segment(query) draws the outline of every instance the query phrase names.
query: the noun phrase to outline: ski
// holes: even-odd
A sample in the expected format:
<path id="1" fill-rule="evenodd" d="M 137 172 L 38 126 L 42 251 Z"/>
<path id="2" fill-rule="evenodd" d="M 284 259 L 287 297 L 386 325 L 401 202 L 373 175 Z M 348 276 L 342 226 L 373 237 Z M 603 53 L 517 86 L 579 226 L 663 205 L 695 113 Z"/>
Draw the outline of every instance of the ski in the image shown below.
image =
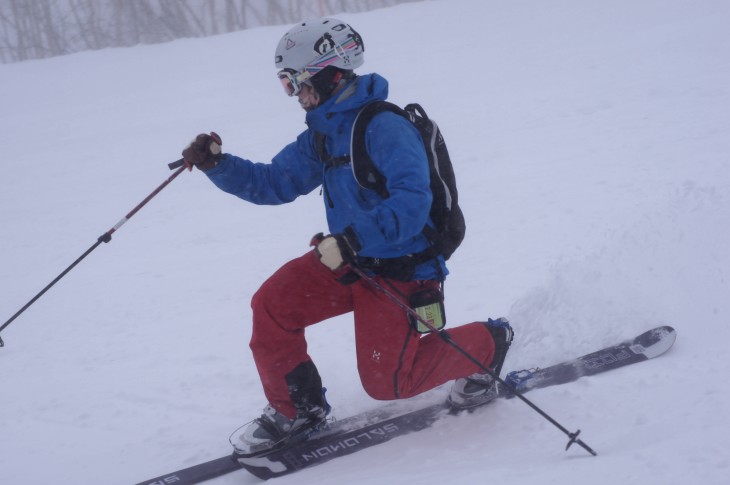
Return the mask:
<path id="1" fill-rule="evenodd" d="M 441 417 L 449 413 L 448 406 L 442 402 L 413 410 L 406 407 L 408 402 L 394 404 L 332 423 L 303 442 L 254 457 L 245 457 L 235 453 L 137 484 L 142 485 L 193 485 L 243 468 L 255 476 L 264 480 L 284 475 L 352 453 L 428 427 Z M 647 360 L 661 355 L 671 348 L 676 338 L 676 331 L 670 326 L 661 326 L 643 333 L 635 338 L 550 367 L 521 370 L 508 373 L 504 380 L 512 387 L 522 393 L 535 389 L 572 382 L 582 377 L 597 374 Z M 512 392 L 503 386 L 498 397 L 513 397 Z"/>
<path id="2" fill-rule="evenodd" d="M 585 376 L 589 376 L 647 360 L 661 355 L 671 348 L 676 338 L 676 332 L 671 326 L 661 326 L 645 332 L 631 340 L 567 361 L 545 368 L 510 372 L 504 380 L 518 391 L 523 393 L 532 389 L 546 387 L 571 382 Z"/>
<path id="3" fill-rule="evenodd" d="M 211 479 L 222 476 L 242 468 L 242 466 L 233 459 L 230 454 L 207 462 L 197 464 L 190 467 L 169 473 L 159 477 L 141 482 L 137 485 L 191 485 L 198 484 Z"/>

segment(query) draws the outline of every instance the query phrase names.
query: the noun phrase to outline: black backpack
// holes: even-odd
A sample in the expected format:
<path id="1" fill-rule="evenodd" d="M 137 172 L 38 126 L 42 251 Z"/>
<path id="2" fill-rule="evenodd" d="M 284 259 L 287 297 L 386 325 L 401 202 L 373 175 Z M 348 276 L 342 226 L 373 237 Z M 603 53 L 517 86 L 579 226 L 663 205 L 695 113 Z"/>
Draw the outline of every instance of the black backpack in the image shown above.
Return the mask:
<path id="1" fill-rule="evenodd" d="M 430 216 L 435 226 L 435 231 L 429 227 L 424 228 L 424 233 L 429 237 L 437 252 L 448 259 L 462 242 L 465 234 L 465 220 L 461 209 L 458 204 L 458 195 L 453 167 L 443 136 L 437 125 L 419 104 L 409 104 L 403 109 L 384 100 L 367 104 L 359 113 L 354 123 L 351 149 L 353 169 L 356 179 L 361 186 L 374 190 L 386 198 L 385 177 L 378 172 L 366 150 L 365 135 L 368 124 L 375 115 L 384 111 L 391 111 L 408 119 L 417 129 L 421 135 L 428 158 L 430 173 L 430 186 L 433 196 Z"/>
<path id="2" fill-rule="evenodd" d="M 436 123 L 430 119 L 419 104 L 409 104 L 403 109 L 394 104 L 384 101 L 375 101 L 364 106 L 358 114 L 352 130 L 351 155 L 334 159 L 327 154 L 324 145 L 325 137 L 319 134 L 314 138 L 320 158 L 327 163 L 337 165 L 350 162 L 356 180 L 361 187 L 372 190 L 385 199 L 389 196 L 386 186 L 386 179 L 376 168 L 366 149 L 365 133 L 372 118 L 381 112 L 390 111 L 405 117 L 415 126 L 421 135 L 428 159 L 430 174 L 430 186 L 433 196 L 430 216 L 436 228 L 426 226 L 423 231 L 432 244 L 431 256 L 442 254 L 447 261 L 461 243 L 465 234 L 465 220 L 461 209 L 458 204 L 458 195 L 453 167 L 444 139 Z"/>

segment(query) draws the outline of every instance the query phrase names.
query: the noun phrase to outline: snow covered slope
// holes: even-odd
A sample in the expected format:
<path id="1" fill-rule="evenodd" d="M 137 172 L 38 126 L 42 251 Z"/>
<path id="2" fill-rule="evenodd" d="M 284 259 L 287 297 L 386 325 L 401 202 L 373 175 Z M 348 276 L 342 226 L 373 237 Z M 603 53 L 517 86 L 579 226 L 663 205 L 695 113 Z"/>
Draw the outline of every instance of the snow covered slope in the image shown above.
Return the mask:
<path id="1" fill-rule="evenodd" d="M 517 336 L 505 368 L 546 365 L 634 335 L 661 323 L 679 330 L 676 347 L 656 361 L 535 393 L 530 396 L 599 452 L 595 459 L 577 448 L 564 453 L 564 437 L 518 400 L 502 401 L 469 416 L 444 420 L 429 430 L 306 471 L 275 483 L 374 483 L 645 484 L 726 483 L 730 468 L 729 425 L 730 207 L 730 4 L 722 0 L 554 1 L 437 0 L 344 17 L 363 35 L 367 48 L 364 72 L 378 71 L 391 81 L 391 99 L 400 104 L 418 100 L 440 124 L 455 162 L 468 229 L 467 240 L 452 259 L 446 293 L 450 325 L 505 315 L 513 322 Z M 229 452 L 228 433 L 259 414 L 265 403 L 247 345 L 250 332 L 249 299 L 260 283 L 283 262 L 306 251 L 311 234 L 327 229 L 318 192 L 283 207 L 254 207 L 216 190 L 201 173 L 185 173 L 2 334 L 7 346 L 0 351 L 0 484 L 129 484 Z M 0 269 L 0 317 L 3 322 L 169 175 L 166 165 L 197 132 L 214 130 L 223 136 L 224 150 L 265 162 L 303 129 L 303 111 L 280 91 L 272 61 L 274 47 L 286 26 L 160 45 L 102 51 L 0 66 Z M 338 417 L 379 406 L 362 391 L 357 378 L 350 317 L 341 317 L 308 331 L 311 353 L 320 368 Z M 257 482 L 243 472 L 213 482 L 219 485 Z M 447 389 L 438 389 L 422 399 L 438 399 Z"/>

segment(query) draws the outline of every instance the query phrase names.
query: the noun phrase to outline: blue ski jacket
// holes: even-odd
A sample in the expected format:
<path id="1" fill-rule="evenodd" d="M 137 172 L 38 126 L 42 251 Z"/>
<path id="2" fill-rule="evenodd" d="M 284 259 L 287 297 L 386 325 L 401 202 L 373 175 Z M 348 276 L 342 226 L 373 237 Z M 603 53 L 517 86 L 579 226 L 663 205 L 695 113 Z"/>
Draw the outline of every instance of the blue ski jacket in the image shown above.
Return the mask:
<path id="1" fill-rule="evenodd" d="M 395 258 L 424 251 L 431 245 L 422 231 L 427 223 L 432 225 L 429 216 L 432 198 L 427 157 L 420 134 L 409 121 L 394 113 L 384 112 L 375 116 L 369 124 L 366 136 L 367 150 L 376 167 L 385 177 L 389 197 L 383 198 L 373 191 L 359 187 L 350 164 L 328 167 L 320 160 L 314 134 L 318 132 L 326 136 L 326 151 L 334 157 L 349 155 L 352 127 L 359 110 L 369 102 L 388 98 L 388 82 L 377 73 L 355 77 L 341 92 L 306 114 L 307 129 L 275 156 L 270 164 L 256 163 L 225 153 L 216 167 L 206 172 L 210 180 L 222 190 L 252 203 L 272 205 L 287 203 L 321 186 L 330 234 L 339 234 L 349 228 L 356 236 L 361 247 L 357 256 L 375 258 Z M 448 273 L 442 257 L 419 264 L 412 279 L 438 280 Z"/>

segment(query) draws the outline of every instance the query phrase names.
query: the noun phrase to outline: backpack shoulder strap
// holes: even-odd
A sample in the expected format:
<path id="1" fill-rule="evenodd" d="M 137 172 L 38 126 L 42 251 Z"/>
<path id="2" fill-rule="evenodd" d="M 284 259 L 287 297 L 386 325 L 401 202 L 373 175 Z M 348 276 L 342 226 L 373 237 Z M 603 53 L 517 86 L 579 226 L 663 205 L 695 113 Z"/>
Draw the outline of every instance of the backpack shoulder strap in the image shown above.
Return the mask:
<path id="1" fill-rule="evenodd" d="M 386 178 L 377 169 L 367 151 L 366 136 L 367 127 L 376 115 L 385 111 L 389 111 L 407 117 L 407 113 L 395 104 L 384 101 L 374 101 L 364 106 L 358 114 L 353 125 L 351 137 L 351 158 L 354 177 L 360 186 L 374 191 L 384 198 L 389 196 L 386 186 Z"/>

